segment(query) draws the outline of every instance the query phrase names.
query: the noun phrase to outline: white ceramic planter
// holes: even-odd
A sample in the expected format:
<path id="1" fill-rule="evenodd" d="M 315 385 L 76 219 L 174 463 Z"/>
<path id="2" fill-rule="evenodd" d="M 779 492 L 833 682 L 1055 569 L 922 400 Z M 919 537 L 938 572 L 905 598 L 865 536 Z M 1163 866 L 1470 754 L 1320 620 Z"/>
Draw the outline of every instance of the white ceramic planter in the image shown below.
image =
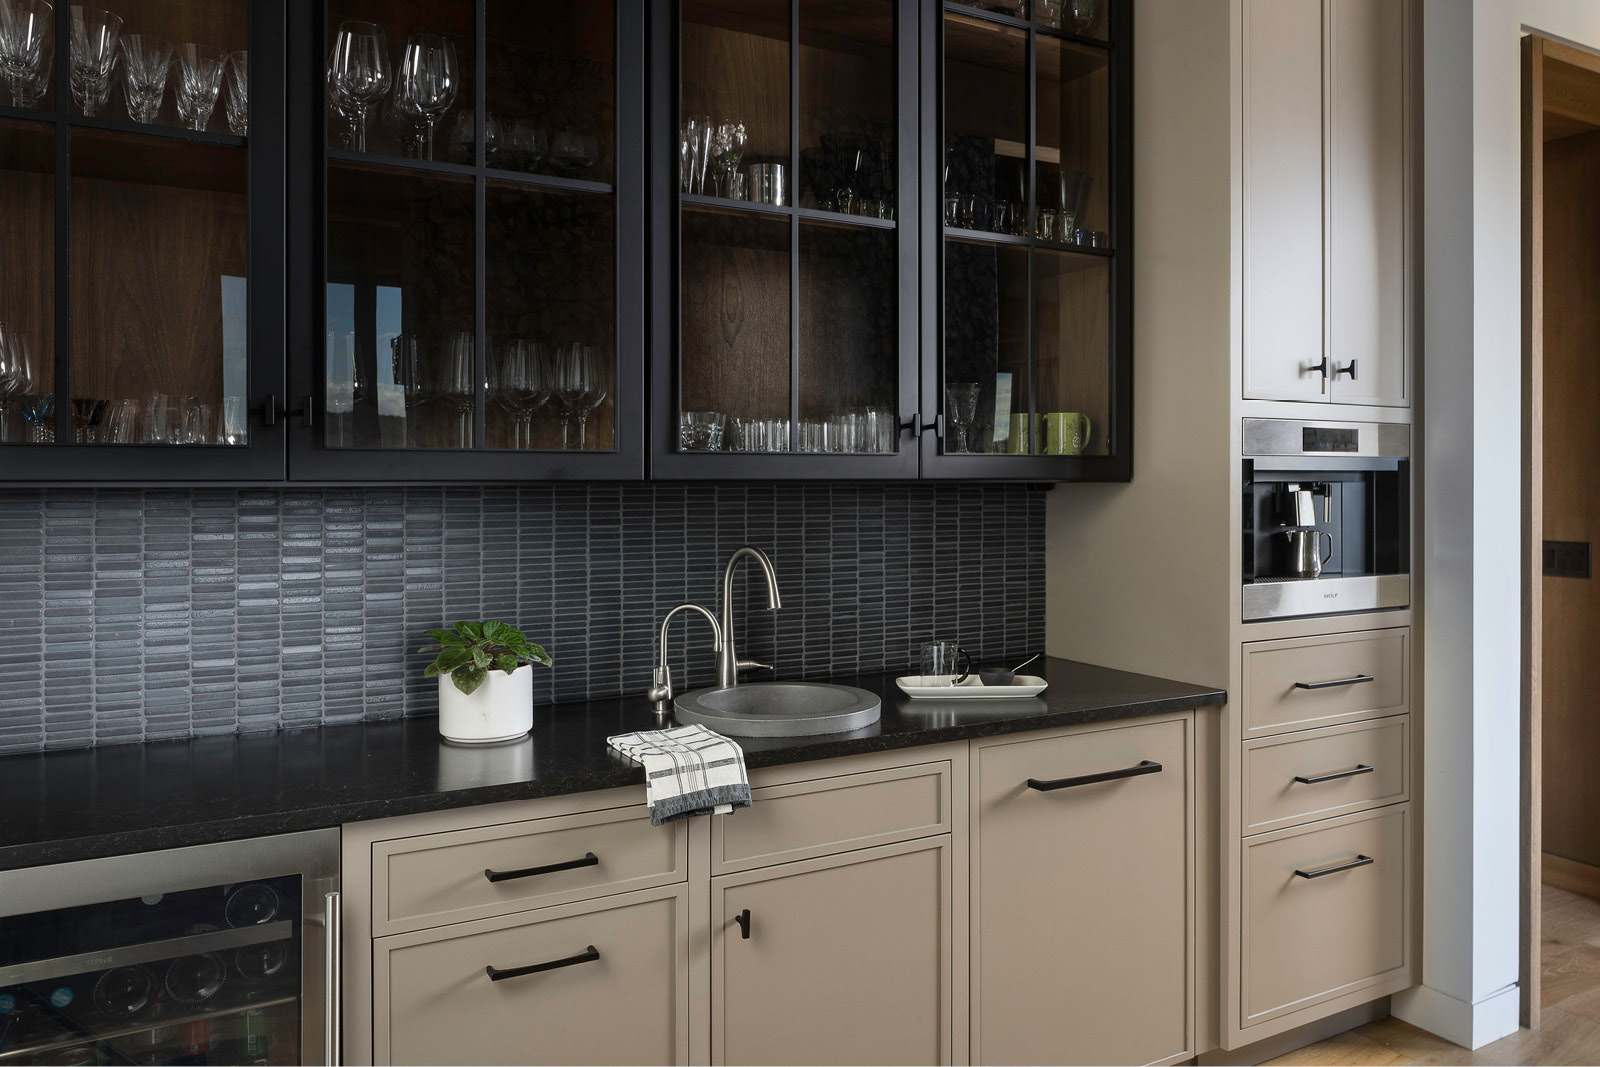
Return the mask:
<path id="1" fill-rule="evenodd" d="M 490 669 L 485 680 L 472 695 L 463 694 L 447 674 L 438 676 L 440 700 L 439 727 L 442 737 L 457 743 L 486 743 L 510 740 L 528 733 L 532 724 L 532 666 L 524 663 L 509 675 L 497 669 Z"/>

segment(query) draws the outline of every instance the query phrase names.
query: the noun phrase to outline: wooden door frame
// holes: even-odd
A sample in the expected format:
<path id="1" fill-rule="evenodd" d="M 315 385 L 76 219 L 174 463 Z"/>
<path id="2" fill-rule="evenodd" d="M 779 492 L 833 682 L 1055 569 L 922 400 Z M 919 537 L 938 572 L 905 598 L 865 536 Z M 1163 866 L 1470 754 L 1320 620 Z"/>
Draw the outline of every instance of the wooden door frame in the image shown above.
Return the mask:
<path id="1" fill-rule="evenodd" d="M 1542 709 L 1539 686 L 1542 663 L 1542 617 L 1543 463 L 1543 272 L 1543 81 L 1544 39 L 1530 33 L 1521 41 L 1522 313 L 1522 610 L 1521 743 L 1522 747 L 1521 822 L 1523 848 L 1520 894 L 1519 984 L 1521 989 L 1520 1022 L 1525 1027 L 1538 1028 L 1540 1020 L 1540 976 L 1542 925 L 1540 916 L 1542 789 Z"/>
<path id="2" fill-rule="evenodd" d="M 1540 1020 L 1542 918 L 1539 910 L 1543 877 L 1542 824 L 1542 632 L 1544 417 L 1543 256 L 1545 64 L 1549 59 L 1600 75 L 1600 56 L 1530 32 L 1521 41 L 1522 315 L 1522 561 L 1523 567 L 1521 713 L 1521 830 L 1523 838 L 1520 902 L 1521 949 L 1519 957 L 1522 1026 L 1537 1028 Z M 1564 92 L 1554 110 L 1600 125 L 1600 90 L 1581 99 Z"/>

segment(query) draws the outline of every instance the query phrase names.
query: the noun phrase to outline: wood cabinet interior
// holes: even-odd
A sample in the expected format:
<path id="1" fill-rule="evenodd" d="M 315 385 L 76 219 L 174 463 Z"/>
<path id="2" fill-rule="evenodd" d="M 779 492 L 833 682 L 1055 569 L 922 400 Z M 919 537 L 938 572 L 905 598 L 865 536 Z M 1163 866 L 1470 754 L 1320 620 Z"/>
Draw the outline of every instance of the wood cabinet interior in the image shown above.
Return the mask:
<path id="1" fill-rule="evenodd" d="M 1543 199 L 1543 540 L 1593 543 L 1600 539 L 1600 424 L 1594 419 L 1591 387 L 1593 354 L 1600 341 L 1600 323 L 1588 312 L 1600 274 L 1600 207 L 1592 193 L 1600 179 L 1600 74 L 1544 56 L 1546 102 Z M 1544 853 L 1600 868 L 1600 783 L 1592 772 L 1600 750 L 1600 721 L 1594 716 L 1588 669 L 1600 624 L 1600 593 L 1593 580 L 1544 576 L 1541 581 L 1543 611 L 1532 623 L 1541 630 L 1542 668 L 1538 675 L 1542 705 L 1542 846 Z"/>
<path id="2" fill-rule="evenodd" d="M 695 208 L 681 212 L 681 281 L 680 404 L 683 411 L 720 411 L 731 417 L 788 418 L 790 413 L 790 229 L 787 217 Z"/>
<path id="3" fill-rule="evenodd" d="M 0 263 L 5 282 L 0 287 L 0 321 L 17 330 L 26 340 L 43 374 L 54 376 L 54 134 L 51 126 L 7 120 L 0 122 L 0 203 L 6 206 L 0 213 Z M 16 406 L 10 406 L 3 431 L 9 440 L 21 440 L 22 420 Z"/>
<path id="4" fill-rule="evenodd" d="M 1109 160 L 1110 80 L 1108 53 L 1040 35 L 1037 46 L 1036 71 L 1037 81 L 1036 154 L 1040 162 L 1036 199 L 1041 209 L 1061 209 L 1059 191 L 1049 187 L 1058 170 L 1049 158 L 1052 154 L 1063 171 L 1078 171 L 1089 178 L 1080 196 L 1074 228 L 1110 233 Z"/>
<path id="5" fill-rule="evenodd" d="M 800 228 L 799 355 L 799 411 L 802 419 L 824 418 L 849 410 L 871 406 L 894 410 L 897 392 L 897 263 L 894 231 L 803 221 Z"/>
<path id="6" fill-rule="evenodd" d="M 1110 393 L 1111 358 L 1108 328 L 1110 312 L 1110 263 L 1105 258 L 1039 249 L 1034 250 L 1035 301 L 1034 310 L 1036 409 L 1041 415 L 1071 411 L 1087 416 L 1090 424 L 1083 454 L 1109 455 L 1111 438 Z"/>
<path id="7" fill-rule="evenodd" d="M 681 117 L 708 117 L 712 122 L 739 121 L 744 123 L 748 139 L 742 154 L 740 167 L 750 163 L 790 163 L 790 56 L 788 3 L 693 2 L 684 4 L 681 23 Z M 711 193 L 709 167 L 706 193 Z"/>
<path id="8" fill-rule="evenodd" d="M 72 134 L 71 240 L 72 395 L 99 399 L 140 398 L 156 393 L 194 397 L 203 404 L 218 405 L 224 394 L 245 395 L 245 330 L 240 288 L 248 273 L 248 214 L 244 148 L 81 129 Z"/>
<path id="9" fill-rule="evenodd" d="M 944 384 L 977 383 L 980 388 L 976 419 L 969 432 L 969 452 L 1000 451 L 1009 435 L 1009 413 L 1026 409 L 1029 377 L 1028 322 L 1030 295 L 1028 284 L 1029 249 L 1025 246 L 947 237 L 944 246 Z M 1003 381 L 1011 391 L 1008 411 L 998 413 L 996 403 Z M 946 450 L 960 448 L 953 430 L 946 440 Z M 998 416 L 1004 415 L 1005 425 L 995 426 Z"/>

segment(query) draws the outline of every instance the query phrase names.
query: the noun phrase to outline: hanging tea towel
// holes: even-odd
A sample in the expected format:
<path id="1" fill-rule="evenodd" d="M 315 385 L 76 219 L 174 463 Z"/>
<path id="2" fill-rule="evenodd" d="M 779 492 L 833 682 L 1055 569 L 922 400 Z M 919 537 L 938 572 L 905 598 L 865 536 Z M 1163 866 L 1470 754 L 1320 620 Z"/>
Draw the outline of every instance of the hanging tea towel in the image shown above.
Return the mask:
<path id="1" fill-rule="evenodd" d="M 742 750 L 736 743 L 698 724 L 662 730 L 638 732 L 608 737 L 607 745 L 622 755 L 644 765 L 646 771 L 647 803 L 653 826 L 699 814 L 722 814 L 751 804 L 751 795 Z"/>

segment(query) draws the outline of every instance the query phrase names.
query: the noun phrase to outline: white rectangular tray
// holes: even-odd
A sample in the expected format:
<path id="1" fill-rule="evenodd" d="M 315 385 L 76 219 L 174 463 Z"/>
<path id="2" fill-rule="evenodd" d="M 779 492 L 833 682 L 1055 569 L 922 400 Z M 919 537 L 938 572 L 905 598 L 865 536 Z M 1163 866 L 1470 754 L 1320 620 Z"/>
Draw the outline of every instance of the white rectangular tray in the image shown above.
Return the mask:
<path id="1" fill-rule="evenodd" d="M 987 686 L 974 674 L 961 683 L 953 685 L 924 686 L 919 684 L 924 676 L 916 675 L 896 678 L 896 685 L 909 696 L 915 699 L 971 700 L 996 699 L 1011 699 L 1036 696 L 1048 687 L 1043 677 L 1016 675 L 1011 685 Z"/>

